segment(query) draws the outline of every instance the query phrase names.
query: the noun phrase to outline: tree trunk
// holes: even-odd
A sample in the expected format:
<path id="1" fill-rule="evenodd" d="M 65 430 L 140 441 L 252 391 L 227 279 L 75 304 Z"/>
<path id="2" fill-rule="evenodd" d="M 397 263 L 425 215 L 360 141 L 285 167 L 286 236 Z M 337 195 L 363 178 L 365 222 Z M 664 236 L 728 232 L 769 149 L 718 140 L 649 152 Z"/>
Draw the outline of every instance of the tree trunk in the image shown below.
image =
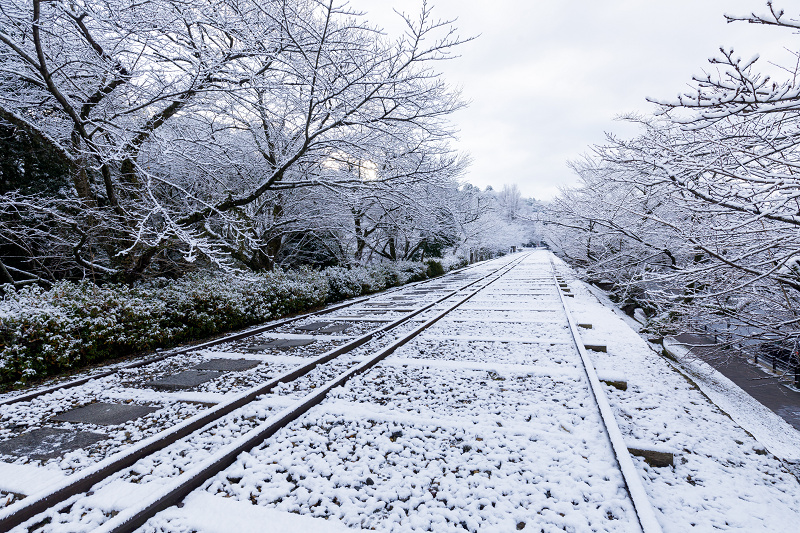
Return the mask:
<path id="1" fill-rule="evenodd" d="M 96 206 L 96 201 L 92 192 L 86 166 L 85 156 L 80 153 L 82 142 L 78 132 L 72 132 L 72 144 L 74 152 L 78 154 L 75 160 L 70 164 L 70 174 L 76 193 L 85 205 L 92 207 Z"/>

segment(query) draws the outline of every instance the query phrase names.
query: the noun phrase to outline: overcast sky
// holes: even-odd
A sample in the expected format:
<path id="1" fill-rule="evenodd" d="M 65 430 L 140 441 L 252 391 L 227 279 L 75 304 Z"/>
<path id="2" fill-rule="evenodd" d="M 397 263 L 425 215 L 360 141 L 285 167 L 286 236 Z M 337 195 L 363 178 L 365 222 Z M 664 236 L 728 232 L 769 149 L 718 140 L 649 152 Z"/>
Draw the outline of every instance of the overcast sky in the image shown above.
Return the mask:
<path id="1" fill-rule="evenodd" d="M 722 45 L 734 48 L 745 60 L 760 52 L 763 61 L 777 57 L 786 65 L 788 56 L 782 46 L 795 47 L 797 36 L 785 30 L 740 23 L 727 24 L 722 14 L 766 13 L 766 2 L 762 0 L 428 0 L 440 18 L 454 19 L 462 37 L 478 36 L 460 48 L 461 57 L 440 65 L 447 80 L 460 88 L 471 106 L 452 117 L 459 131 L 458 149 L 471 153 L 473 163 L 465 180 L 481 187 L 517 183 L 525 196 L 546 200 L 557 194 L 559 186 L 576 183 L 565 162 L 587 152 L 592 144 L 602 143 L 606 132 L 632 137 L 637 129 L 614 119 L 618 114 L 652 110 L 645 97 L 672 99 L 687 87 L 692 75 L 709 68 L 707 61 Z M 350 5 L 367 13 L 367 19 L 394 34 L 400 29 L 392 8 L 409 13 L 417 13 L 423 0 L 351 0 Z M 792 2 L 776 0 L 774 4 L 791 9 Z"/>

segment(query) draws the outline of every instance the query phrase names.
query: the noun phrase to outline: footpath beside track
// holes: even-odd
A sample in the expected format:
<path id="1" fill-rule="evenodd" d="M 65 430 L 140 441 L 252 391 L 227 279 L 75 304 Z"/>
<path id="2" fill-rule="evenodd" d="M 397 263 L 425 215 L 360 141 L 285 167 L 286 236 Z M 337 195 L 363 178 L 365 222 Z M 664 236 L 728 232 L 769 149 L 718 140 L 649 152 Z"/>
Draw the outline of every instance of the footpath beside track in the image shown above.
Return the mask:
<path id="1" fill-rule="evenodd" d="M 26 400 L 0 406 L 3 423 L 27 420 L 82 432 L 104 432 L 102 440 L 41 455 L 10 453 L 15 436 L 0 442 L 0 490 L 7 494 L 7 506 L 0 510 L 0 531 L 73 531 L 261 531 L 267 522 L 277 531 L 372 529 L 387 531 L 685 531 L 691 518 L 672 508 L 672 487 L 690 494 L 697 483 L 681 479 L 684 466 L 694 467 L 692 445 L 676 446 L 687 435 L 659 426 L 630 354 L 618 356 L 612 336 L 624 337 L 601 312 L 590 322 L 580 286 L 548 251 L 518 253 L 462 272 L 381 295 L 351 301 L 316 315 L 268 324 L 247 336 L 241 335 Z M 153 410 L 118 424 L 68 420 L 71 412 L 110 400 Z M 773 483 L 754 493 L 791 506 L 799 499 L 788 491 L 779 463 L 757 451 L 741 460 L 771 474 Z M 37 492 L 15 493 L 3 487 L 3 470 L 57 475 Z M 187 370 L 215 373 L 197 385 L 177 389 L 160 387 Z M 668 376 L 663 378 L 675 395 L 695 394 Z M 613 362 L 628 357 L 627 376 Z M 238 371 L 209 371 L 202 368 L 248 367 Z M 719 519 L 695 512 L 699 524 Z M 750 445 L 737 428 L 735 441 Z M 717 416 L 704 413 L 702 423 Z"/>

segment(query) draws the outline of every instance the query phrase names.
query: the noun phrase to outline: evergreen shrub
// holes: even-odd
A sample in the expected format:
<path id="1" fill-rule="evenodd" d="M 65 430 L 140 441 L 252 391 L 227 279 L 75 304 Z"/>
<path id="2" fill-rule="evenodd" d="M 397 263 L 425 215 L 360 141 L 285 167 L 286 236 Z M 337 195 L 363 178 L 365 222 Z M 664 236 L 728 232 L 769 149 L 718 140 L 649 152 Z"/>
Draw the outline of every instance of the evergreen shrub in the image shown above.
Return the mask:
<path id="1" fill-rule="evenodd" d="M 34 285 L 15 290 L 9 285 L 4 286 L 5 295 L 0 302 L 0 386 L 9 386 L 139 352 L 168 347 L 260 323 L 286 315 L 303 312 L 322 304 L 371 293 L 426 278 L 431 264 L 399 261 L 352 268 L 331 267 L 320 271 L 305 269 L 296 271 L 241 275 L 227 274 L 191 274 L 176 280 L 158 280 L 143 282 L 132 287 L 116 284 L 98 285 L 88 281 L 75 282 L 61 281 L 46 290 Z"/>

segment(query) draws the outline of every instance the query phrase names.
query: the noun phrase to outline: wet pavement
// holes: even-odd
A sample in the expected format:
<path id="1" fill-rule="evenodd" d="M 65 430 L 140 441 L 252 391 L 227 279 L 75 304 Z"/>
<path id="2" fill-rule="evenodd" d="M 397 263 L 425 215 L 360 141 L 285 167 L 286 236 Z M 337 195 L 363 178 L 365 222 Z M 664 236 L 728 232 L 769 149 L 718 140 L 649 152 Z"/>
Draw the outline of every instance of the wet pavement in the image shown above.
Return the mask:
<path id="1" fill-rule="evenodd" d="M 674 337 L 677 341 L 688 344 L 695 344 L 691 351 L 717 370 L 762 404 L 774 412 L 795 428 L 800 430 L 800 393 L 788 387 L 793 380 L 793 376 L 789 375 L 780 376 L 769 373 L 760 366 L 751 362 L 744 357 L 727 355 L 723 357 L 716 348 L 697 346 L 714 341 L 712 339 L 683 334 Z"/>

